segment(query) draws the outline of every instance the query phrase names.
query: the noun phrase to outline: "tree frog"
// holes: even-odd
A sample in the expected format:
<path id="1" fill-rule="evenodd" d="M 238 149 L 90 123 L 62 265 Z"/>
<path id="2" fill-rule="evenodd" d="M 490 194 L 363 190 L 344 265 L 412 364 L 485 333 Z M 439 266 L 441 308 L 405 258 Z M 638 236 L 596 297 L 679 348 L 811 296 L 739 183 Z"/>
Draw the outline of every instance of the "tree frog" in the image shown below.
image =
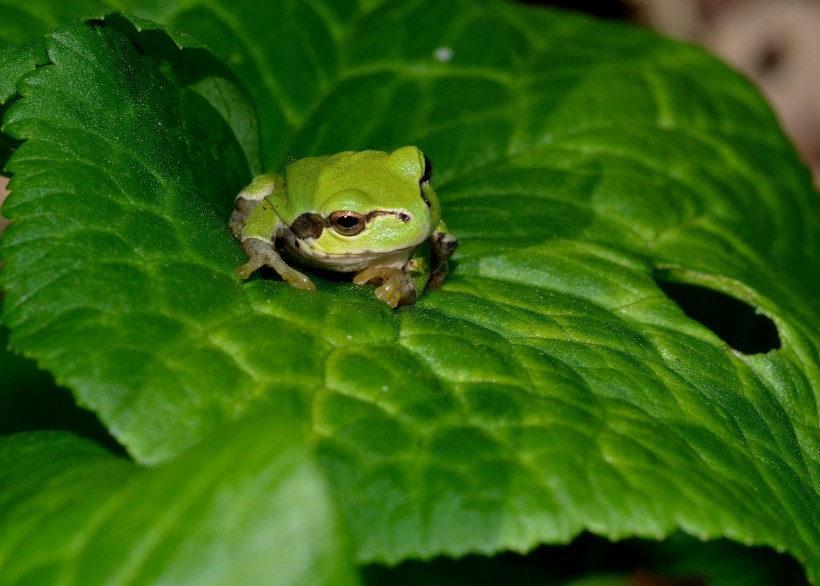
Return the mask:
<path id="1" fill-rule="evenodd" d="M 353 273 L 353 282 L 360 286 L 372 282 L 377 285 L 375 296 L 392 308 L 414 303 L 426 288 L 439 288 L 447 275 L 449 258 L 459 243 L 441 220 L 440 202 L 430 182 L 431 163 L 417 147 L 407 146 L 389 153 L 371 150 L 300 159 L 288 164 L 282 174 L 266 174 L 258 176 L 238 194 L 230 226 L 248 257 L 248 262 L 236 269 L 237 275 L 244 280 L 262 266 L 269 266 L 294 288 L 315 290 L 315 286 L 307 276 L 291 267 L 284 259 L 292 260 L 306 266 Z"/>

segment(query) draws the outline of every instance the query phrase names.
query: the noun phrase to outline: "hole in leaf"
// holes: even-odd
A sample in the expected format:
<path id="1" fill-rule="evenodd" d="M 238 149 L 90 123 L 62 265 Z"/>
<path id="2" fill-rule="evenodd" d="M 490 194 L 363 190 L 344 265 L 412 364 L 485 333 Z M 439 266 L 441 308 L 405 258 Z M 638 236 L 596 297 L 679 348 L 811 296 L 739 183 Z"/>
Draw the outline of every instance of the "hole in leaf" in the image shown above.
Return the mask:
<path id="1" fill-rule="evenodd" d="M 734 349 L 745 354 L 754 354 L 765 353 L 782 347 L 776 326 L 770 318 L 757 312 L 751 305 L 724 293 L 702 286 L 672 281 L 665 278 L 663 272 L 659 271 L 655 276 L 655 280 L 659 287 L 667 296 L 678 304 L 687 316 L 701 323 Z"/>

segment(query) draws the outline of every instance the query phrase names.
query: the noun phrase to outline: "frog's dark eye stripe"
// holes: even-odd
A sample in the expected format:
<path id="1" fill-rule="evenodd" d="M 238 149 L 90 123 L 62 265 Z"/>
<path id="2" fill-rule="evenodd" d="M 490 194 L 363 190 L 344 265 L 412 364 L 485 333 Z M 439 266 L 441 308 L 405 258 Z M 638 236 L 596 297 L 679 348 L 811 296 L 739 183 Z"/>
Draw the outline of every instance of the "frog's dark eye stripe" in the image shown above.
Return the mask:
<path id="1" fill-rule="evenodd" d="M 429 209 L 432 206 L 426 194 L 426 189 L 429 188 L 430 180 L 432 173 L 432 166 L 429 159 L 425 154 L 424 158 L 425 164 L 423 174 L 419 181 L 420 189 L 420 193 L 423 200 Z"/>
<path id="2" fill-rule="evenodd" d="M 299 239 L 303 240 L 308 238 L 312 238 L 316 239 L 320 237 L 325 227 L 327 227 L 327 220 L 319 214 L 315 213 L 303 213 L 294 220 L 290 227 L 291 232 Z"/>
<path id="3" fill-rule="evenodd" d="M 430 181 L 432 173 L 432 166 L 429 159 L 425 154 L 424 159 L 424 164 L 425 164 L 423 173 L 420 179 L 420 184 L 426 183 Z"/>
<path id="4" fill-rule="evenodd" d="M 383 210 L 375 210 L 368 213 L 365 217 L 366 223 L 370 223 L 374 218 L 381 216 L 393 216 L 403 223 L 411 222 L 412 216 L 408 212 L 404 211 L 397 212 L 393 211 Z"/>
<path id="5" fill-rule="evenodd" d="M 341 211 L 336 211 L 330 214 L 329 220 L 331 225 L 336 232 L 345 236 L 352 236 L 358 234 L 364 229 L 366 224 L 365 217 L 357 212 L 346 210 Z"/>

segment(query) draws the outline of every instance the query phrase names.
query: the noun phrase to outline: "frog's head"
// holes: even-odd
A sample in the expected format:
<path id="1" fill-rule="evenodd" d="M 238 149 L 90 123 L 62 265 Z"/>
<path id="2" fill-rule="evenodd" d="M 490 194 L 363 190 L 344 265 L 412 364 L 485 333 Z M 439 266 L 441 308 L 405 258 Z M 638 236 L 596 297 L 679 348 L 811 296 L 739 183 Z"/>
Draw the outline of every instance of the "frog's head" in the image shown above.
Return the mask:
<path id="1" fill-rule="evenodd" d="M 328 257 L 351 257 L 384 254 L 417 246 L 426 240 L 439 224 L 441 211 L 438 198 L 430 183 L 431 164 L 418 148 L 409 145 L 390 153 L 377 151 L 345 152 L 330 156 L 301 159 L 288 166 L 285 172 L 286 198 L 275 203 L 279 215 L 291 231 L 306 255 Z"/>

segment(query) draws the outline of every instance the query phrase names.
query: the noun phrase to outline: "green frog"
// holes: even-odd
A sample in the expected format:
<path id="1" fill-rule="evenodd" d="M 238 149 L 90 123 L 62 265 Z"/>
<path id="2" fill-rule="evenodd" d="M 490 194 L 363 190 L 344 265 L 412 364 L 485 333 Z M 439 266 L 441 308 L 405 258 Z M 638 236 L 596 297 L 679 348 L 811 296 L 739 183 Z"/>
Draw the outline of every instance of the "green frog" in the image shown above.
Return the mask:
<path id="1" fill-rule="evenodd" d="M 417 147 L 407 146 L 389 153 L 371 150 L 300 159 L 289 163 L 282 174 L 261 174 L 238 194 L 230 226 L 248 257 L 248 262 L 236 269 L 237 275 L 244 280 L 263 265 L 270 267 L 294 288 L 316 291 L 315 286 L 306 275 L 290 266 L 285 259 L 306 266 L 353 274 L 356 285 L 375 284 L 375 296 L 392 308 L 414 303 L 426 289 L 441 287 L 448 273 L 448 260 L 459 243 L 442 221 L 439 199 L 430 182 L 432 168 L 429 161 Z"/>

